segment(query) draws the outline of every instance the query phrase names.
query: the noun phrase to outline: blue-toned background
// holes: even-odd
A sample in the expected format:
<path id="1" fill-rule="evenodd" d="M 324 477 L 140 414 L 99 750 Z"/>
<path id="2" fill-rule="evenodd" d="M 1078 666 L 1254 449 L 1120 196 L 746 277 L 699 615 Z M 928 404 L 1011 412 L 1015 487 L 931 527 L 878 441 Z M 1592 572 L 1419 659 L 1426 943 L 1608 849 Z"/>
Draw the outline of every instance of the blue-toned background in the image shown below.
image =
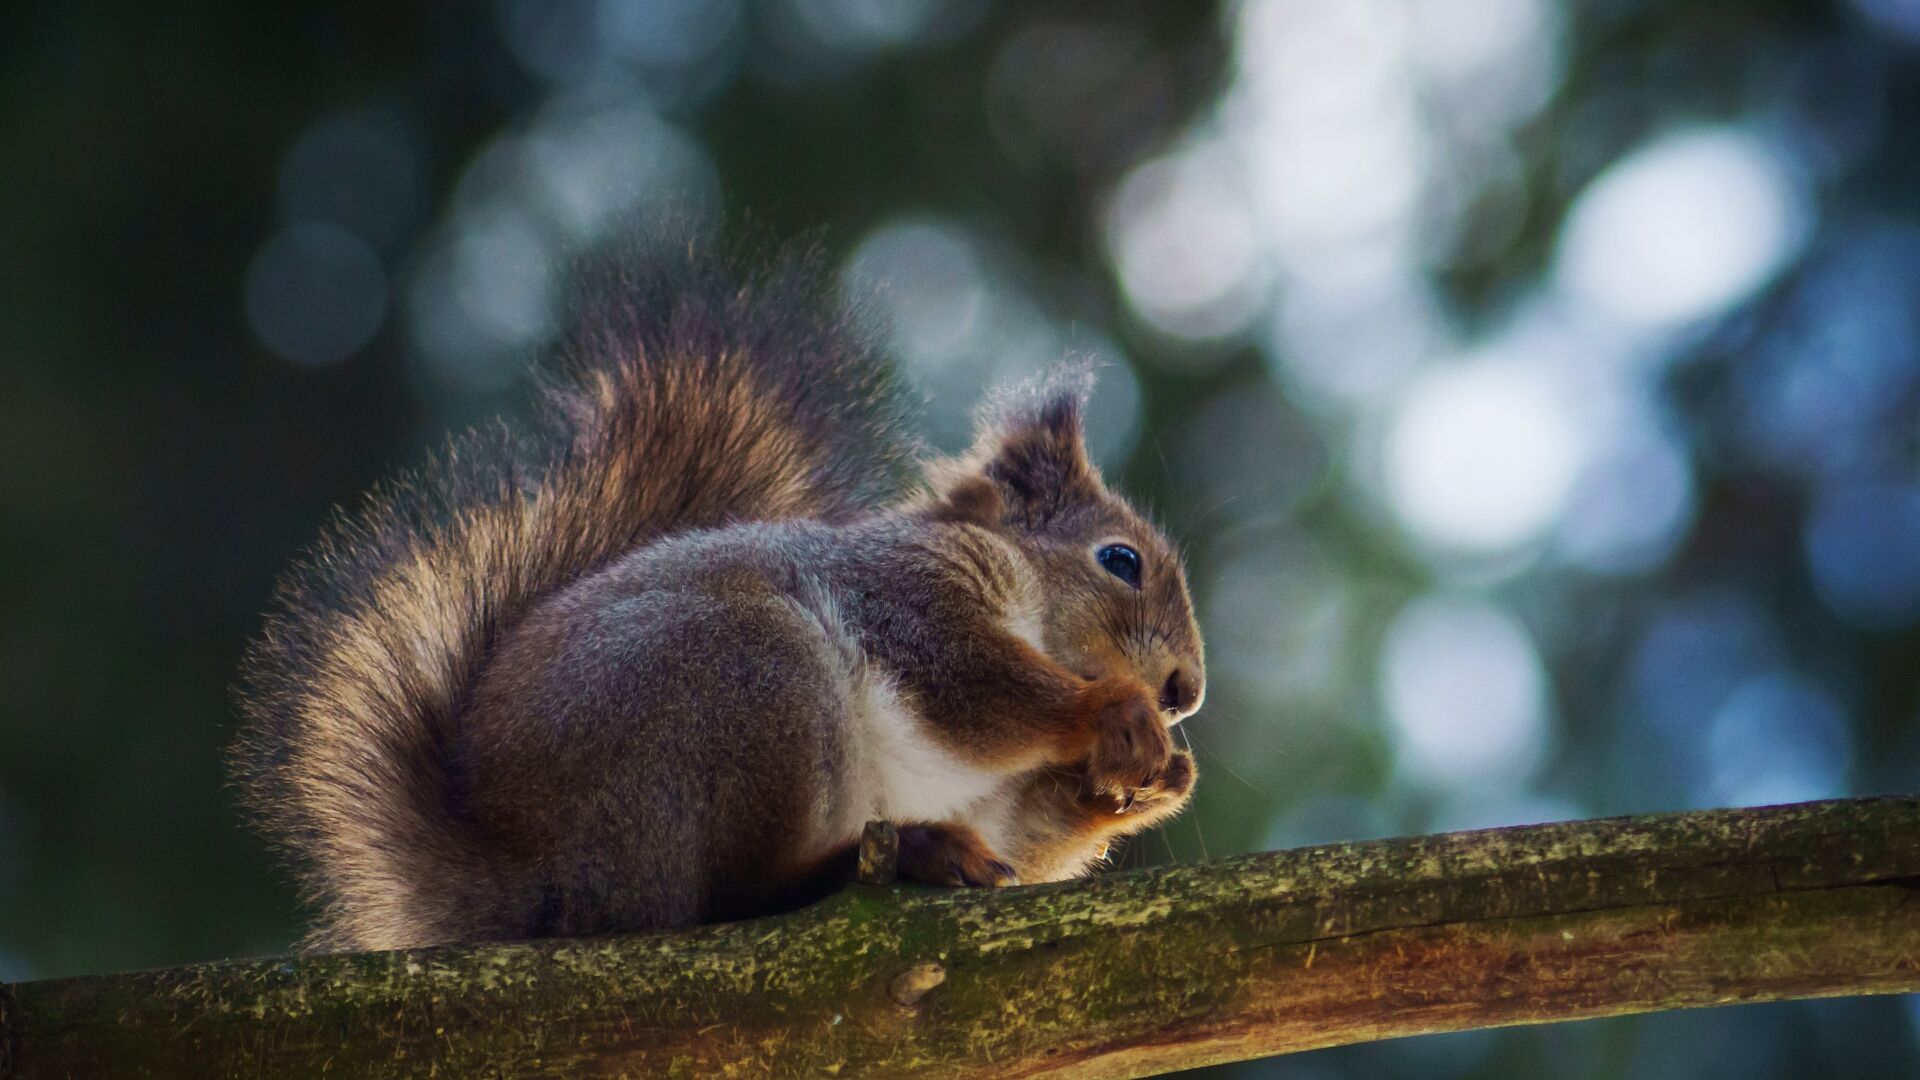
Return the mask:
<path id="1" fill-rule="evenodd" d="M 1127 852 L 1142 862 L 1480 825 L 1920 789 L 1920 5 L 1910 0 L 1554 3 L 1547 0 L 1257 0 L 1221 5 L 910 0 L 507 0 L 493 5 L 75 3 L 10 6 L 0 26 L 0 980 L 284 950 L 297 925 L 289 891 L 236 821 L 219 760 L 234 723 L 225 687 L 277 573 L 337 505 L 463 425 L 519 407 L 528 363 L 554 333 L 559 266 L 629 215 L 669 207 L 780 235 L 823 224 L 849 291 L 879 291 L 897 353 L 949 447 L 981 389 L 1078 352 L 1108 361 L 1093 417 L 1100 458 L 1185 541 L 1211 658 L 1208 707 L 1185 726 L 1206 774 L 1192 814 Z M 1249 1077 L 1803 1077 L 1920 1075 L 1920 1005 L 1889 999 L 1740 1009 L 1392 1043 L 1238 1067 Z"/>

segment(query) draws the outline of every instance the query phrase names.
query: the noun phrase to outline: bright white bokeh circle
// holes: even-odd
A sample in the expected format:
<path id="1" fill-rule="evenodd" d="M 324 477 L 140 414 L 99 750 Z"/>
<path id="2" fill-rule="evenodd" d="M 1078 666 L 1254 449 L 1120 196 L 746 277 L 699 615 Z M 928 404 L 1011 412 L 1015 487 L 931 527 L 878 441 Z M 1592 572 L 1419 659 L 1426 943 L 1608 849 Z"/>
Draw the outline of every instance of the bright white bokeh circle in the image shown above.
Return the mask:
<path id="1" fill-rule="evenodd" d="M 1536 537 L 1556 519 L 1582 465 L 1575 422 L 1551 383 L 1538 371 L 1515 363 L 1488 361 L 1450 365 L 1429 370 L 1411 384 L 1387 423 L 1382 464 L 1387 502 L 1402 524 L 1419 539 L 1441 546 L 1469 550 L 1499 550 Z"/>
<path id="2" fill-rule="evenodd" d="M 1466 789 L 1481 785 L 1511 788 L 1523 786 L 1542 763 L 1547 745 L 1545 674 L 1530 636 L 1511 615 L 1487 602 L 1475 598 L 1432 596 L 1411 602 L 1397 615 L 1387 635 L 1381 661 L 1381 691 L 1399 770 L 1415 781 L 1443 789 Z"/>
<path id="3" fill-rule="evenodd" d="M 1752 134 L 1726 127 L 1669 134 L 1629 154 L 1600 174 L 1575 200 L 1561 233 L 1552 275 L 1566 293 L 1624 323 L 1659 329 L 1716 314 L 1754 292 L 1798 252 L 1806 234 L 1807 199 L 1777 153 Z"/>

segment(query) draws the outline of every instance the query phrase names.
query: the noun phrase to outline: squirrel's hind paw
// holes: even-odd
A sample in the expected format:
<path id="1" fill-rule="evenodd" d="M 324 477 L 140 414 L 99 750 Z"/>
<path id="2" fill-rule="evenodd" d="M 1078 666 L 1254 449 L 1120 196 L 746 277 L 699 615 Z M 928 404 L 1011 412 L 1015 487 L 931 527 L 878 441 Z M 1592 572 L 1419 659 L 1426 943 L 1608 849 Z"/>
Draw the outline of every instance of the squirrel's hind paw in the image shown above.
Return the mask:
<path id="1" fill-rule="evenodd" d="M 939 823 L 917 823 L 899 826 L 899 876 L 904 879 L 933 885 L 991 887 L 1010 886 L 1019 883 L 1014 868 L 998 857 L 973 829 L 962 825 Z"/>

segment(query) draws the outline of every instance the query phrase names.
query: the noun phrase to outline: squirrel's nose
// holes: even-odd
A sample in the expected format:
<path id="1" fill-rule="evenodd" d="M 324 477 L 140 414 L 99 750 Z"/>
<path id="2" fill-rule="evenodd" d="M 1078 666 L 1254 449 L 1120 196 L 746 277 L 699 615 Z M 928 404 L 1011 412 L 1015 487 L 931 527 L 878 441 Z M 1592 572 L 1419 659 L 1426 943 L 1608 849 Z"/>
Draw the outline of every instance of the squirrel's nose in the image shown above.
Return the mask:
<path id="1" fill-rule="evenodd" d="M 1200 695 L 1200 681 L 1184 668 L 1176 667 L 1167 677 L 1159 693 L 1159 704 L 1162 710 L 1183 716 L 1191 712 L 1196 705 Z"/>

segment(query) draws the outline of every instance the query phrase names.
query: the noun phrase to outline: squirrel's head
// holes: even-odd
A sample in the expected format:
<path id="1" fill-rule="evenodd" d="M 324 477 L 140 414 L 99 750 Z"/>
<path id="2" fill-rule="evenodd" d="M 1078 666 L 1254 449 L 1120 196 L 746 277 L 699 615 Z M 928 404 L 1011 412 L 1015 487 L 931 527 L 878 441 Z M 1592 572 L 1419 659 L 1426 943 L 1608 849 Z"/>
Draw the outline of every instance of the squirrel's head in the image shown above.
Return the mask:
<path id="1" fill-rule="evenodd" d="M 1154 690 L 1169 725 L 1198 710 L 1205 690 L 1204 648 L 1192 610 L 1182 558 L 1172 542 L 1122 497 L 1108 489 L 1086 451 L 1083 416 L 1093 377 L 1081 367 L 1057 375 L 1042 384 L 996 398 L 980 413 L 974 445 L 965 455 L 930 465 L 931 511 L 940 518 L 984 527 L 1013 542 L 1036 572 L 1042 592 L 1042 643 L 1049 656 L 1089 678 L 1131 676 Z"/>

